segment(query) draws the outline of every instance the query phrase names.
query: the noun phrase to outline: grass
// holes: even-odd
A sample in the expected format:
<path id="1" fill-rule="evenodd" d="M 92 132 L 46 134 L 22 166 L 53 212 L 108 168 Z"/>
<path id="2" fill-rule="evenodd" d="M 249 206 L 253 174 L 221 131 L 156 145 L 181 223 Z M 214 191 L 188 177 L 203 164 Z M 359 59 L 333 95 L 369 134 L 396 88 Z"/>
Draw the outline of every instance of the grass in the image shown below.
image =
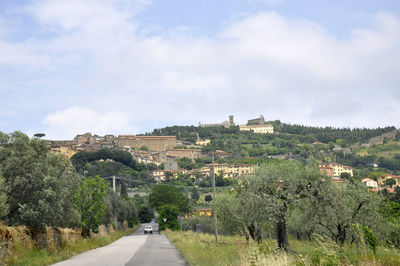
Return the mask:
<path id="1" fill-rule="evenodd" d="M 190 265 L 253 265 L 359 265 L 400 265 L 400 250 L 389 247 L 378 247 L 376 255 L 365 248 L 360 248 L 358 251 L 354 246 L 341 248 L 327 238 L 318 238 L 314 241 L 306 241 L 290 240 L 291 246 L 295 252 L 294 254 L 288 254 L 276 251 L 275 246 L 275 240 L 269 239 L 264 240 L 263 244 L 257 244 L 253 242 L 248 242 L 242 237 L 224 236 L 220 236 L 218 245 L 215 244 L 214 235 L 201 234 L 190 232 L 177 232 L 167 231 L 165 233 L 183 255 Z"/>
<path id="2" fill-rule="evenodd" d="M 184 232 L 180 231 L 178 232 L 166 231 L 165 233 L 172 242 L 182 254 L 190 265 L 240 265 L 240 253 L 244 251 L 247 245 L 245 240 L 236 237 L 222 236 L 220 237 L 218 246 L 215 243 L 214 236 L 207 234 L 198 234 L 188 231 Z"/>
<path id="3" fill-rule="evenodd" d="M 117 240 L 122 237 L 132 233 L 138 226 L 135 227 L 126 231 L 117 230 L 107 236 L 103 237 L 95 238 L 83 239 L 85 238 L 79 239 L 73 244 L 66 244 L 63 248 L 58 250 L 54 249 L 47 249 L 29 248 L 17 245 L 10 255 L 5 258 L 5 265 L 47 265 L 61 261 L 65 260 L 77 254 L 93 249 L 107 245 Z M 4 265 L 1 263 L 0 261 L 0 265 Z"/>
<path id="4" fill-rule="evenodd" d="M 371 147 L 367 148 L 360 148 L 356 153 L 361 156 L 374 155 L 379 157 L 392 158 L 396 155 L 400 154 L 400 141 L 393 140 L 389 140 L 388 142 L 384 144 L 372 145 Z"/>

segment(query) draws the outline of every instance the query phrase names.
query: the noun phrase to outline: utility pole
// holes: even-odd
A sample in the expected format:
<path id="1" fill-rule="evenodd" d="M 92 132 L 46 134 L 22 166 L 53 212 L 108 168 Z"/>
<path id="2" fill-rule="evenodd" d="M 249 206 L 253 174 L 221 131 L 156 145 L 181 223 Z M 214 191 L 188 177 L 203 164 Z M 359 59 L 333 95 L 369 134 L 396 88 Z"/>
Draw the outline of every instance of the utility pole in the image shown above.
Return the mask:
<path id="1" fill-rule="evenodd" d="M 112 176 L 113 180 L 113 191 L 116 192 L 116 177 L 114 176 Z"/>
<path id="2" fill-rule="evenodd" d="M 213 206 L 212 210 L 213 216 L 214 228 L 215 240 L 218 245 L 218 226 L 217 222 L 216 203 L 216 189 L 215 182 L 214 163 L 214 151 L 212 151 L 212 169 L 211 173 L 212 177 L 213 197 Z"/>

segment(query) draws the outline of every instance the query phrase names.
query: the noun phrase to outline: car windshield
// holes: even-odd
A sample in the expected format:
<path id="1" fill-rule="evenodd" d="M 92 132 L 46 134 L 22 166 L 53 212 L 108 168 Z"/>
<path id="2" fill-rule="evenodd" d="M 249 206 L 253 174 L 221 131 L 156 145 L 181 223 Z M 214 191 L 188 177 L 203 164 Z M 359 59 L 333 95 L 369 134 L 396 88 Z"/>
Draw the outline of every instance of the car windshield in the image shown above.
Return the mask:
<path id="1" fill-rule="evenodd" d="M 152 227 L 150 226 L 146 226 L 145 229 L 152 229 Z"/>

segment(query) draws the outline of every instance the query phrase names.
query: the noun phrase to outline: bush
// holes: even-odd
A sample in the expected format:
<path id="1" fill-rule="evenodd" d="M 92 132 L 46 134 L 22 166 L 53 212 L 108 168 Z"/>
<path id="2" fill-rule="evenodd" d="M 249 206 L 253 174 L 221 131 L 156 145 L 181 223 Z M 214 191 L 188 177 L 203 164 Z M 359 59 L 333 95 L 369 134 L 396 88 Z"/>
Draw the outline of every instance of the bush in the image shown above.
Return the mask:
<path id="1" fill-rule="evenodd" d="M 177 218 L 179 214 L 179 209 L 177 206 L 171 205 L 164 205 L 159 208 L 159 217 L 158 222 L 160 231 L 164 230 L 168 228 L 172 230 L 178 230 L 180 229 L 180 225 L 177 219 Z"/>

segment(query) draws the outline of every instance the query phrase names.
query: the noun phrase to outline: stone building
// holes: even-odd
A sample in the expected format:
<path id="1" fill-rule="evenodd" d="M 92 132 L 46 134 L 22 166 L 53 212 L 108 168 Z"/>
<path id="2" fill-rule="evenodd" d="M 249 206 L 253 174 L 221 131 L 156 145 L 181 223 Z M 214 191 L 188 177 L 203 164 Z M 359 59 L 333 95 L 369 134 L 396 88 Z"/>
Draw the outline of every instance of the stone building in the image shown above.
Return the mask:
<path id="1" fill-rule="evenodd" d="M 263 116 L 264 115 L 260 115 L 260 118 L 252 119 L 248 120 L 247 126 L 248 125 L 263 125 L 265 124 L 265 120 Z"/>
<path id="2" fill-rule="evenodd" d="M 202 152 L 200 149 L 173 149 L 167 152 L 168 155 L 171 155 L 177 158 L 189 158 L 193 160 L 197 158 L 203 157 Z"/>
<path id="3" fill-rule="evenodd" d="M 173 149 L 177 144 L 176 136 L 146 136 L 126 135 L 120 135 L 114 140 L 118 148 L 123 148 L 127 146 L 134 149 L 139 149 L 140 147 L 145 146 L 151 151 L 164 151 Z"/>
<path id="4" fill-rule="evenodd" d="M 224 126 L 226 128 L 230 128 L 228 127 L 233 126 L 235 125 L 234 120 L 234 116 L 232 115 L 229 116 L 229 121 L 225 121 L 221 123 L 209 124 L 201 124 L 199 121 L 199 127 L 213 127 Z"/>
<path id="5" fill-rule="evenodd" d="M 263 115 L 260 115 L 260 118 L 252 119 L 248 120 L 247 124 L 245 125 L 239 125 L 240 132 L 241 131 L 253 131 L 254 133 L 265 134 L 272 134 L 274 133 L 274 129 L 273 125 L 269 124 L 266 124 Z"/>

